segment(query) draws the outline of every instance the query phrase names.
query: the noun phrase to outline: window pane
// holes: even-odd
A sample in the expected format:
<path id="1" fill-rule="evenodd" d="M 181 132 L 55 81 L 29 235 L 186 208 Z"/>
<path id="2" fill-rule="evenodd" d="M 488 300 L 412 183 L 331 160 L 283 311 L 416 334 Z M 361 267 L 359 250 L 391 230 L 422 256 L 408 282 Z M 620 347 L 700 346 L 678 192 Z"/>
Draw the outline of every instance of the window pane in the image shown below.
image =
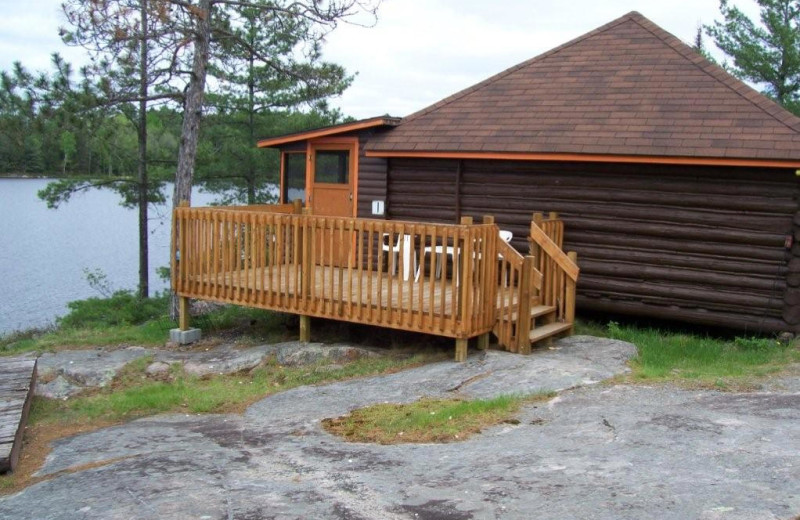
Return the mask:
<path id="1" fill-rule="evenodd" d="M 304 204 L 306 199 L 305 188 L 305 171 L 306 153 L 288 153 L 284 155 L 284 175 L 285 173 L 283 199 L 284 203 L 290 203 L 296 199 L 301 199 Z"/>
<path id="2" fill-rule="evenodd" d="M 349 183 L 349 151 L 318 151 L 316 154 L 315 169 L 315 182 L 324 183 L 328 183 L 345 184 Z"/>

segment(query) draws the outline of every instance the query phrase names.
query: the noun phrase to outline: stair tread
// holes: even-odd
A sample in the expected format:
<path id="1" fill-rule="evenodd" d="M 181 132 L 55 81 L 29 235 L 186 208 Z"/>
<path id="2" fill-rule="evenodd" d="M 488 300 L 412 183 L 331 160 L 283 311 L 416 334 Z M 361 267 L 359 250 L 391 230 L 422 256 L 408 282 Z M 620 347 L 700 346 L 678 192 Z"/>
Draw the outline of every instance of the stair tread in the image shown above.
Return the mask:
<path id="1" fill-rule="evenodd" d="M 556 311 L 556 306 L 538 305 L 535 306 L 531 307 L 531 318 L 540 317 L 551 313 Z M 518 309 L 515 308 L 510 315 L 510 321 L 516 322 L 518 319 Z"/>
<path id="2" fill-rule="evenodd" d="M 556 334 L 565 330 L 570 329 L 573 325 L 572 323 L 558 322 L 548 324 L 539 326 L 538 326 L 531 331 L 529 337 L 531 342 L 534 343 Z"/>

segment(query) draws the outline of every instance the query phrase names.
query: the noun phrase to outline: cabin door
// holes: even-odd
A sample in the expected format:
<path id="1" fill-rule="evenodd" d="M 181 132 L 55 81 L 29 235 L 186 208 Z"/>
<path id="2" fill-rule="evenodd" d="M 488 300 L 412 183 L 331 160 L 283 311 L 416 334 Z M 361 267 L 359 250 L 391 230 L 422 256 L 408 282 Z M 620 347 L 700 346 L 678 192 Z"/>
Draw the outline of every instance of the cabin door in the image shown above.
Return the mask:
<path id="1" fill-rule="evenodd" d="M 336 141 L 332 140 L 309 145 L 309 170 L 308 174 L 310 189 L 308 202 L 313 214 L 318 216 L 351 217 L 355 216 L 355 191 L 357 156 L 357 143 L 351 140 Z M 319 238 L 315 244 L 321 255 L 317 263 L 321 265 L 339 265 L 346 266 L 352 249 L 353 237 L 351 232 L 337 230 L 331 240 L 330 233 L 326 234 L 328 240 L 323 244 Z"/>

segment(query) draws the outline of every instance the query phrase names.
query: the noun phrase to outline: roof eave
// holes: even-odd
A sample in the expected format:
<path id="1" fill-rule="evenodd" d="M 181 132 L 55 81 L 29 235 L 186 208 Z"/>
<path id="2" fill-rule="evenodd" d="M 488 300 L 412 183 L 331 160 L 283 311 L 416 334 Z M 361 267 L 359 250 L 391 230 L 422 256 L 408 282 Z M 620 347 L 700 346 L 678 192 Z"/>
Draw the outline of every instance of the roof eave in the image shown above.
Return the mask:
<path id="1" fill-rule="evenodd" d="M 800 169 L 800 159 L 760 159 L 723 157 L 658 156 L 650 155 L 591 154 L 571 153 L 536 153 L 514 152 L 474 152 L 452 151 L 417 151 L 387 150 L 365 150 L 366 157 L 396 158 L 466 159 L 535 161 L 572 162 L 590 162 L 675 165 L 715 166 L 790 168 Z"/>
<path id="2" fill-rule="evenodd" d="M 277 136 L 260 140 L 256 143 L 258 148 L 264 148 L 275 147 L 296 142 L 335 135 L 383 126 L 395 126 L 401 121 L 397 118 L 386 116 L 367 119 L 326 127 L 319 128 Z"/>

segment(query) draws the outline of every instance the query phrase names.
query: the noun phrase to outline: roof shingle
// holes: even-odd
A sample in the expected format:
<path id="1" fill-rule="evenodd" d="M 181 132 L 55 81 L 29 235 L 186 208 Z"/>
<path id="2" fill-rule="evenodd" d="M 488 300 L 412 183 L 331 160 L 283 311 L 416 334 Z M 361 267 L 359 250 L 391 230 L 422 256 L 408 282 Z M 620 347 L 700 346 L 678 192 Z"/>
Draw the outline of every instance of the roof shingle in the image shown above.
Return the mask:
<path id="1" fill-rule="evenodd" d="M 403 119 L 399 125 L 369 141 L 367 151 L 430 151 L 544 153 L 611 155 L 634 155 L 787 160 L 800 160 L 800 119 L 722 70 L 637 12 L 632 12 L 583 36 L 511 68 Z"/>

